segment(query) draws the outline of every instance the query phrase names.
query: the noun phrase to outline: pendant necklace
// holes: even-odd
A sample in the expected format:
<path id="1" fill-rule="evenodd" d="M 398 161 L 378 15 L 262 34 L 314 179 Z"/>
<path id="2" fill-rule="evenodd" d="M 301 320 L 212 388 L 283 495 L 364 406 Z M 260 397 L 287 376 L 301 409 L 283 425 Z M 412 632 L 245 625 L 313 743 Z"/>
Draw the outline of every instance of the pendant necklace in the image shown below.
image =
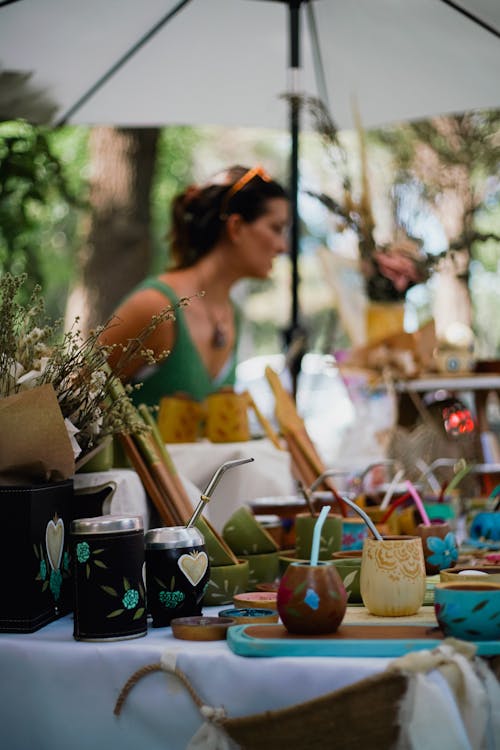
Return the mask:
<path id="1" fill-rule="evenodd" d="M 217 349 L 224 349 L 228 343 L 228 323 L 227 319 L 224 323 L 221 319 L 217 319 L 211 310 L 207 307 L 207 311 L 211 321 L 213 330 L 212 329 L 211 344 L 212 348 Z"/>
<path id="2" fill-rule="evenodd" d="M 213 334 L 212 332 L 211 344 L 214 349 L 222 349 L 226 347 L 227 341 L 227 336 L 225 330 L 219 321 L 214 321 Z"/>
<path id="3" fill-rule="evenodd" d="M 207 313 L 210 319 L 212 326 L 212 333 L 210 343 L 213 349 L 224 349 L 228 343 L 228 337 L 227 322 L 225 323 L 215 317 L 209 306 L 207 306 Z M 206 294 L 206 286 L 202 283 L 200 288 L 204 289 L 204 294 Z"/>

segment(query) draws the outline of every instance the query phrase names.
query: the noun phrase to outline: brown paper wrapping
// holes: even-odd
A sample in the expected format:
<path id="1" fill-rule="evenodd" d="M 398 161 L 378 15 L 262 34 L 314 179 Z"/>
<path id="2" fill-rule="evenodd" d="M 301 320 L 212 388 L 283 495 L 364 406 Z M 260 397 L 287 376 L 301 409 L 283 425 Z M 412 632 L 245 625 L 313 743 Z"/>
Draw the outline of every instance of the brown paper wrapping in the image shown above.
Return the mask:
<path id="1" fill-rule="evenodd" d="M 72 447 L 54 389 L 51 384 L 47 384 L 0 399 L 0 485 L 31 484 L 66 480 L 74 474 L 75 467 Z"/>

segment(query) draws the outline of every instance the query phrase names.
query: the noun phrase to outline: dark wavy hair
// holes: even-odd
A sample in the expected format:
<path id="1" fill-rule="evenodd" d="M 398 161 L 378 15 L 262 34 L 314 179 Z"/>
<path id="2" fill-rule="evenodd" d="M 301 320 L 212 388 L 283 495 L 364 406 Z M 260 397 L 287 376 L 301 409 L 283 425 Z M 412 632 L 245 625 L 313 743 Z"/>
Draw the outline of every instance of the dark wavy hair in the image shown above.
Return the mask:
<path id="1" fill-rule="evenodd" d="M 236 165 L 215 176 L 211 181 L 201 186 L 191 185 L 173 199 L 171 229 L 168 237 L 173 267 L 178 269 L 192 266 L 201 258 L 209 253 L 220 238 L 225 228 L 225 222 L 230 214 L 239 213 L 246 222 L 253 222 L 265 213 L 268 200 L 276 198 L 288 198 L 287 191 L 277 182 L 258 173 L 232 195 L 231 188 L 250 171 L 247 167 Z"/>

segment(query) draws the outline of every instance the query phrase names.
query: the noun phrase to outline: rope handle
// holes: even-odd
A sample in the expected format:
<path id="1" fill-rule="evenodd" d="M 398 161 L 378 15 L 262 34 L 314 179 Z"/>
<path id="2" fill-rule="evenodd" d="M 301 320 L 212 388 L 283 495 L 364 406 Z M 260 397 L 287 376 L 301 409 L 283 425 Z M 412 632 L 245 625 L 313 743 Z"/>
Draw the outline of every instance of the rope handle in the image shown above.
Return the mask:
<path id="1" fill-rule="evenodd" d="M 190 682 L 183 672 L 174 667 L 173 668 L 164 663 L 159 662 L 152 664 L 146 665 L 133 673 L 122 688 L 118 697 L 113 711 L 114 715 L 119 716 L 126 700 L 133 687 L 144 677 L 155 672 L 162 671 L 168 672 L 175 675 L 184 685 L 188 691 L 193 701 L 203 714 L 202 709 L 205 705 L 192 686 Z"/>

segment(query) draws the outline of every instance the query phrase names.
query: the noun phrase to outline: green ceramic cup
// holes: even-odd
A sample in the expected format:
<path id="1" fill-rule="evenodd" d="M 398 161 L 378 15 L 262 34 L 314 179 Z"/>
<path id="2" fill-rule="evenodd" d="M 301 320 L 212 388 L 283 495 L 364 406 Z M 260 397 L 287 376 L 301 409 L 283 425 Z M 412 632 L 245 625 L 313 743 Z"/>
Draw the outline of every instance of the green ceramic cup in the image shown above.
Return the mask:
<path id="1" fill-rule="evenodd" d="M 249 565 L 249 576 L 248 585 L 250 590 L 254 590 L 258 583 L 273 583 L 279 576 L 279 554 L 277 550 L 275 552 L 246 555 L 242 555 L 241 558 L 247 560 Z"/>
<path id="2" fill-rule="evenodd" d="M 329 513 L 324 522 L 321 532 L 319 551 L 318 559 L 323 561 L 330 560 L 334 552 L 340 550 L 342 539 L 342 520 L 341 516 Z M 318 518 L 309 514 L 298 514 L 295 518 L 296 542 L 296 556 L 300 559 L 310 560 L 312 543 L 314 528 Z"/>
<path id="3" fill-rule="evenodd" d="M 256 519 L 252 512 L 245 505 L 237 509 L 224 525 L 222 533 L 223 538 L 236 555 L 240 556 L 253 554 L 274 552 L 278 550 L 278 545 L 273 538 Z"/>
<path id="4" fill-rule="evenodd" d="M 360 588 L 361 557 L 351 557 L 349 558 L 344 558 L 332 559 L 331 563 L 335 566 L 345 587 L 348 597 L 347 604 L 357 604 L 362 603 Z"/>
<path id="5" fill-rule="evenodd" d="M 216 606 L 224 604 L 232 604 L 234 595 L 248 590 L 249 567 L 247 560 L 241 560 L 236 564 L 232 564 L 210 567 L 210 578 L 204 593 L 202 604 L 205 606 Z"/>

